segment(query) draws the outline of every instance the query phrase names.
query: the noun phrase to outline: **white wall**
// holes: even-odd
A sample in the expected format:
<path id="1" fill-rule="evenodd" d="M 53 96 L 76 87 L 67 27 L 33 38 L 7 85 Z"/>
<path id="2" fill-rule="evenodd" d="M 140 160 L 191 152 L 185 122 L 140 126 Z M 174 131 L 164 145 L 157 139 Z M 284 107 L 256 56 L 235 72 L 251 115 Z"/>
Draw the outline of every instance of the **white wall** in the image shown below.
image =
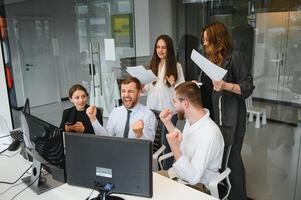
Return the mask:
<path id="1" fill-rule="evenodd" d="M 5 118 L 7 124 L 9 129 L 12 129 L 12 124 L 10 108 L 8 98 L 7 86 L 6 81 L 4 67 L 4 62 L 2 54 L 2 46 L 0 49 L 0 115 Z"/>
<path id="2" fill-rule="evenodd" d="M 135 27 L 136 47 L 136 56 L 146 56 L 150 55 L 150 39 L 149 12 L 149 0 L 134 0 L 134 7 L 135 23 Z"/>
<path id="3" fill-rule="evenodd" d="M 173 36 L 172 31 L 172 4 L 171 0 L 134 0 L 135 24 L 136 49 L 136 56 L 143 56 L 152 55 L 153 51 L 154 44 L 157 37 L 162 34 L 166 34 L 172 37 Z"/>

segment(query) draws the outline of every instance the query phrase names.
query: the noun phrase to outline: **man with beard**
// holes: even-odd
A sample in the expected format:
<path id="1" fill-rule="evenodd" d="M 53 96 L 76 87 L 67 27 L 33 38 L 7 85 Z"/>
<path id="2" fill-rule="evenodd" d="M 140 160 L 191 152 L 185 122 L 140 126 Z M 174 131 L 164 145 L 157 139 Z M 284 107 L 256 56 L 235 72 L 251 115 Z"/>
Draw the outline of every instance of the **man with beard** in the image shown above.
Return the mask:
<path id="1" fill-rule="evenodd" d="M 168 176 L 171 178 L 178 178 L 185 182 L 189 183 L 193 187 L 204 192 L 209 192 L 207 188 L 210 181 L 217 177 L 219 174 L 223 157 L 224 143 L 223 137 L 219 128 L 209 116 L 209 111 L 203 108 L 202 101 L 202 97 L 198 87 L 194 82 L 186 82 L 179 85 L 175 88 L 175 94 L 173 98 L 173 103 L 178 114 L 178 119 L 187 119 L 182 133 L 172 124 L 171 119 L 173 113 L 168 109 L 164 109 L 160 114 L 160 118 L 168 130 L 169 133 L 166 136 L 175 160 L 172 167 L 168 170 L 167 174 L 164 170 L 161 174 Z"/>
<path id="2" fill-rule="evenodd" d="M 144 139 L 154 141 L 157 123 L 156 118 L 154 114 L 150 109 L 143 105 L 139 103 L 139 99 L 141 91 L 141 83 L 137 78 L 129 76 L 122 80 L 121 81 L 121 96 L 123 104 L 124 105 L 114 108 L 109 117 L 106 129 L 99 123 L 95 120 L 96 118 L 96 111 L 95 106 L 90 106 L 86 112 L 89 117 L 93 127 L 96 135 L 112 136 L 129 138 Z"/>

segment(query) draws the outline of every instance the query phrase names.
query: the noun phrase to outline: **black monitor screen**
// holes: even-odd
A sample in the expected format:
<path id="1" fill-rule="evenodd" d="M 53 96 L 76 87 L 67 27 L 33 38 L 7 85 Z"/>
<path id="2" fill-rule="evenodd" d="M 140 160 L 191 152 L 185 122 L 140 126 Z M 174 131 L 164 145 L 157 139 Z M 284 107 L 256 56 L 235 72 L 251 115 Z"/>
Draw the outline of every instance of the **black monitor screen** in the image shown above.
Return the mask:
<path id="1" fill-rule="evenodd" d="M 84 187 L 93 188 L 96 181 L 101 185 L 105 185 L 106 183 L 110 183 L 114 185 L 112 192 L 142 196 L 148 197 L 152 197 L 152 145 L 151 141 L 100 136 L 87 134 L 71 133 L 65 133 L 66 168 L 67 176 L 67 183 L 71 185 L 75 185 Z"/>
<path id="2" fill-rule="evenodd" d="M 37 153 L 50 164 L 62 169 L 64 169 L 65 164 L 64 155 L 64 151 L 62 131 L 57 127 L 30 114 L 26 112 L 23 112 L 27 123 L 30 141 L 34 147 Z"/>
<path id="3" fill-rule="evenodd" d="M 29 99 L 27 98 L 24 105 L 23 110 L 23 112 L 25 112 L 29 114 L 30 114 L 30 106 Z"/>

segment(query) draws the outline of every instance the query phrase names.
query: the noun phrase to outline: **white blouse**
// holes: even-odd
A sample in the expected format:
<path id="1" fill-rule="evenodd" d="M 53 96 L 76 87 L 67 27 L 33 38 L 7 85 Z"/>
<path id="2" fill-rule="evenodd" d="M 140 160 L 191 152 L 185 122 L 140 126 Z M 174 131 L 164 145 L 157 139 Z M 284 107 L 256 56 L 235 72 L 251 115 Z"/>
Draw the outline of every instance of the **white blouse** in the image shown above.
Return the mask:
<path id="1" fill-rule="evenodd" d="M 175 112 L 175 108 L 172 102 L 172 100 L 175 90 L 174 91 L 174 86 L 169 87 L 166 85 L 165 70 L 165 65 L 159 67 L 158 74 L 158 78 L 156 83 L 154 86 L 151 82 L 144 87 L 146 92 L 148 92 L 147 101 L 147 107 L 154 110 L 160 111 L 165 108 L 168 108 Z M 180 63 L 177 63 L 177 66 L 178 78 L 175 85 L 185 82 L 182 67 Z"/>

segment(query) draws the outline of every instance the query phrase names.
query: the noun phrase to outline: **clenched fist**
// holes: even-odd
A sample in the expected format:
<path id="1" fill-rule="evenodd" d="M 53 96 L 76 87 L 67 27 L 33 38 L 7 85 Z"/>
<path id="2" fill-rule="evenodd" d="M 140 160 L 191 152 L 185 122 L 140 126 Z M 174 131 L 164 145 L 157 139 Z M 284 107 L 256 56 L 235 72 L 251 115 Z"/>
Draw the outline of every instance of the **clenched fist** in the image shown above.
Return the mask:
<path id="1" fill-rule="evenodd" d="M 180 146 L 180 144 L 182 140 L 182 134 L 178 131 L 174 130 L 176 131 L 173 131 L 167 134 L 166 137 L 169 144 L 172 150 L 174 148 L 179 148 Z"/>
<path id="2" fill-rule="evenodd" d="M 96 117 L 97 111 L 96 106 L 90 106 L 86 109 L 86 113 L 89 118 L 92 124 L 96 119 Z"/>
<path id="3" fill-rule="evenodd" d="M 170 109 L 166 108 L 162 110 L 159 115 L 160 118 L 163 123 L 168 122 L 170 122 L 173 115 L 173 113 Z"/>
<path id="4" fill-rule="evenodd" d="M 139 120 L 135 122 L 134 121 L 133 128 L 133 132 L 135 133 L 135 137 L 138 138 L 140 138 L 143 134 L 144 123 L 143 120 L 139 119 L 141 120 Z"/>

